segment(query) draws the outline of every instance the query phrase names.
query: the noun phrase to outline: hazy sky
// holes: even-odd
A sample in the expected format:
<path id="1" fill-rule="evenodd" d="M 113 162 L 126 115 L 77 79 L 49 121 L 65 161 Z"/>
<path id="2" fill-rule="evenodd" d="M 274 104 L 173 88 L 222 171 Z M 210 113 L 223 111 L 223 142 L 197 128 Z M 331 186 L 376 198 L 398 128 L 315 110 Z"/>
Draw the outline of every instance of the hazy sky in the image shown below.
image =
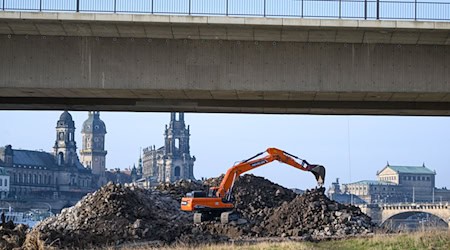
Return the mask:
<path id="1" fill-rule="evenodd" d="M 392 165 L 406 165 L 421 166 L 424 161 L 427 167 L 437 172 L 436 181 L 437 187 L 450 186 L 448 178 L 450 174 L 450 118 L 444 117 L 321 116 L 303 115 L 260 115 L 238 114 L 208 114 L 186 113 L 185 120 L 191 131 L 191 154 L 196 156 L 194 172 L 196 178 L 216 176 L 224 172 L 236 162 L 250 157 L 270 147 L 277 147 L 311 162 L 324 165 L 327 170 L 326 188 L 338 177 L 344 183 L 365 179 L 376 179 L 376 171 L 384 167 L 387 161 Z M 106 143 L 107 157 L 106 162 L 107 168 L 126 168 L 136 163 L 141 149 L 150 145 L 163 146 L 164 125 L 170 121 L 170 113 L 101 112 L 100 116 L 107 128 Z M 16 149 L 42 150 L 51 152 L 56 138 L 55 125 L 62 111 L 0 111 L 0 146 L 10 144 Z M 263 176 L 286 187 L 311 188 L 316 185 L 312 174 L 297 170 L 287 165 L 276 163 L 272 163 L 251 172 L 257 175 Z M 87 112 L 71 112 L 76 126 L 76 138 L 78 149 L 81 149 L 81 125 L 88 117 Z"/>

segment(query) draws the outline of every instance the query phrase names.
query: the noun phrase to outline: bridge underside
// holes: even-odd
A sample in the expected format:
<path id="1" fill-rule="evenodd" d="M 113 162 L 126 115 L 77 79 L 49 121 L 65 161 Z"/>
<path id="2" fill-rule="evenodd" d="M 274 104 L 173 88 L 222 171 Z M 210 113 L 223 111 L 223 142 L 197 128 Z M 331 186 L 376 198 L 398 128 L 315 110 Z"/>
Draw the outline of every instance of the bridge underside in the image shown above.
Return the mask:
<path id="1" fill-rule="evenodd" d="M 286 27 L 265 25 L 247 26 L 240 24 L 227 26 L 226 33 L 230 33 L 231 28 L 243 36 L 231 37 L 176 37 L 174 33 L 166 38 L 158 38 L 158 33 L 146 33 L 146 37 L 101 37 L 102 33 L 74 36 L 51 32 L 39 23 L 22 22 L 17 17 L 13 23 L 40 28 L 40 35 L 28 35 L 15 31 L 19 26 L 6 22 L 7 29 L 0 30 L 0 44 L 0 109 L 50 109 L 133 111 L 167 111 L 265 113 L 413 115 L 450 115 L 450 46 L 446 45 L 450 38 L 448 31 L 407 30 L 407 36 L 396 28 L 363 30 L 357 28 L 315 27 L 313 31 L 306 27 L 290 27 L 290 39 L 283 39 Z M 201 32 L 206 27 L 213 31 L 223 26 L 212 24 L 190 25 L 189 32 Z M 172 23 L 158 23 L 159 27 L 179 32 Z M 389 33 L 389 40 L 366 40 L 376 34 L 379 39 Z M 49 25 L 54 28 L 64 22 L 60 20 L 53 20 Z M 395 37 L 409 37 L 414 39 L 394 40 Z M 105 26 L 105 32 L 117 27 Z M 338 40 L 339 33 L 348 39 Z M 302 40 L 301 34 L 307 34 L 308 39 Z M 128 35 L 133 36 L 137 24 Z M 75 28 L 85 27 L 72 23 Z M 268 36 L 257 38 L 260 33 Z"/>
<path id="2" fill-rule="evenodd" d="M 388 223 L 397 221 L 398 222 L 407 222 L 410 217 L 411 219 L 411 216 L 416 216 L 422 214 L 426 214 L 431 217 L 427 219 L 432 222 L 436 223 L 436 226 L 449 226 L 450 229 L 450 220 L 449 222 L 447 218 L 441 218 L 444 216 L 436 214 L 432 212 L 418 211 L 406 211 L 408 212 L 403 212 L 396 214 L 393 215 L 388 218 L 384 219 L 383 220 L 380 224 L 382 225 L 386 225 Z M 420 219 L 424 219 L 423 216 L 419 218 L 414 219 L 417 221 L 420 221 Z"/>
<path id="3" fill-rule="evenodd" d="M 184 92 L 163 93 L 169 98 L 143 98 L 133 97 L 123 98 L 125 94 L 111 95 L 111 93 L 121 93 L 116 90 L 104 90 L 93 93 L 87 90 L 73 89 L 56 90 L 48 89 L 0 89 L 2 96 L 6 93 L 16 97 L 0 97 L 0 109 L 9 110 L 61 110 L 66 109 L 75 110 L 135 111 L 166 112 L 171 111 L 202 112 L 213 113 L 217 112 L 228 113 L 260 113 L 283 114 L 316 114 L 387 115 L 450 115 L 450 103 L 442 102 L 370 101 L 296 100 L 249 100 L 229 99 L 193 99 L 171 98 L 170 95 L 185 96 Z M 339 99 L 339 94 L 330 94 L 325 97 Z M 248 96 L 256 95 L 254 93 L 239 93 Z M 323 94 L 309 94 L 312 98 Z M 152 95 L 159 95 L 159 91 L 155 91 Z M 39 97 L 22 97 L 31 95 Z M 73 97 L 82 94 L 83 97 Z M 104 95 L 109 97 L 94 97 Z"/>

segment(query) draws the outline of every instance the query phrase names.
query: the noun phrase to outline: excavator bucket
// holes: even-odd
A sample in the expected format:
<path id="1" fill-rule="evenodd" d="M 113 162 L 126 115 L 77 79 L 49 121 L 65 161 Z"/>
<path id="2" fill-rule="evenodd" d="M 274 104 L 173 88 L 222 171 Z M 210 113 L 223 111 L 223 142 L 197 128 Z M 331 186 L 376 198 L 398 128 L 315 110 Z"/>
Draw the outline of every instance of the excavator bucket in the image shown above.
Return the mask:
<path id="1" fill-rule="evenodd" d="M 325 172 L 326 174 L 325 168 L 321 165 L 315 165 L 315 166 L 310 169 L 310 170 L 314 175 L 317 181 L 319 187 L 320 185 L 320 187 L 324 184 L 325 178 Z"/>

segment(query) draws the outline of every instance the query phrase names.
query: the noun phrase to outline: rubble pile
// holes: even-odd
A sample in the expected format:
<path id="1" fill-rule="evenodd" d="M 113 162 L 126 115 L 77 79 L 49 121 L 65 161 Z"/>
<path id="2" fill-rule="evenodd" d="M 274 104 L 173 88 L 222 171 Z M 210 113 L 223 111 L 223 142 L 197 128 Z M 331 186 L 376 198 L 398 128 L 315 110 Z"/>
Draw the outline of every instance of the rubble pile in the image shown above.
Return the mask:
<path id="1" fill-rule="evenodd" d="M 188 192 L 195 190 L 205 190 L 209 187 L 218 185 L 223 177 L 209 179 L 203 182 L 179 181 L 173 184 L 160 185 L 154 190 L 147 190 L 132 186 L 125 186 L 109 183 L 98 191 L 85 197 L 74 206 L 63 210 L 60 215 L 48 218 L 39 224 L 28 234 L 24 244 L 24 249 L 46 249 L 63 247 L 80 249 L 120 244 L 128 242 L 151 241 L 163 245 L 167 244 L 188 245 L 217 243 L 230 240 L 249 239 L 260 237 L 300 237 L 304 239 L 320 239 L 372 233 L 374 226 L 369 218 L 356 207 L 344 205 L 328 199 L 324 194 L 324 188 L 308 190 L 303 195 L 297 195 L 292 191 L 263 178 L 252 175 L 243 175 L 237 180 L 233 190 L 234 203 L 242 218 L 225 225 L 216 220 L 193 225 L 192 214 L 180 210 L 180 199 Z"/>
<path id="2" fill-rule="evenodd" d="M 203 183 L 199 181 L 185 180 L 180 180 L 174 183 L 165 183 L 159 184 L 155 189 L 161 191 L 162 194 L 167 194 L 171 196 L 174 200 L 181 201 L 181 198 L 185 196 L 186 193 L 196 190 L 206 190 L 207 188 Z"/>
<path id="3" fill-rule="evenodd" d="M 63 246 L 67 248 L 83 248 L 95 246 L 115 245 L 125 242 L 146 240 L 151 241 L 174 242 L 181 233 L 186 231 L 185 226 L 191 224 L 191 216 L 179 210 L 179 203 L 170 197 L 159 192 L 146 190 L 132 186 L 126 186 L 109 183 L 96 192 L 86 196 L 74 206 L 63 210 L 58 216 L 48 218 L 35 227 L 28 236 L 24 245 L 26 249 L 32 249 L 37 245 L 41 244 L 54 246 L 58 248 Z"/>
<path id="4" fill-rule="evenodd" d="M 371 218 L 360 211 L 356 206 L 344 205 L 331 200 L 324 195 L 325 188 L 319 188 L 317 189 L 309 190 L 304 194 L 297 197 L 288 203 L 285 203 L 273 211 L 272 215 L 265 220 L 261 226 L 266 229 L 267 236 L 297 236 L 306 235 L 310 236 L 314 239 L 318 239 L 328 237 L 343 237 L 349 235 L 362 235 L 372 233 L 375 225 L 371 222 Z"/>
<path id="5" fill-rule="evenodd" d="M 201 232 L 216 235 L 223 235 L 233 239 L 249 237 L 274 237 L 301 236 L 305 238 L 318 239 L 326 237 L 343 237 L 349 235 L 367 234 L 373 232 L 373 225 L 370 218 L 361 212 L 359 208 L 338 203 L 327 198 L 324 193 L 325 187 L 306 191 L 303 195 L 298 195 L 292 191 L 274 183 L 264 178 L 252 175 L 243 175 L 238 178 L 233 188 L 233 197 L 236 208 L 244 220 L 239 221 L 224 225 L 217 221 L 205 222 L 199 225 L 193 225 L 193 232 Z M 191 191 L 177 186 L 181 184 L 176 183 L 168 186 L 167 190 L 171 195 L 175 195 L 178 189 L 185 193 Z M 223 176 L 206 180 L 204 187 L 218 186 Z M 191 190 L 200 190 L 198 186 Z"/>
<path id="6" fill-rule="evenodd" d="M 25 240 L 28 227 L 28 226 L 21 224 L 16 225 L 11 221 L 9 221 L 2 225 L 0 225 L 0 249 L 10 250 L 11 249 L 19 249 L 22 245 Z"/>
<path id="7" fill-rule="evenodd" d="M 282 203 L 293 200 L 297 195 L 291 190 L 274 183 L 262 177 L 251 175 L 253 174 L 248 174 L 239 177 L 236 182 L 233 188 L 233 197 L 236 210 L 245 218 L 252 221 L 258 221 L 269 215 L 270 209 L 280 206 Z M 206 180 L 207 186 L 216 186 L 220 185 L 220 182 L 224 175 L 218 178 L 213 178 Z"/>
<path id="8" fill-rule="evenodd" d="M 318 239 L 328 237 L 344 237 L 348 235 L 358 235 L 372 233 L 374 228 L 370 218 L 357 207 L 344 205 L 329 199 L 324 194 L 325 188 L 307 190 L 303 195 L 297 195 L 293 191 L 273 183 L 261 177 L 250 175 L 244 175 L 237 180 L 234 191 L 236 209 L 249 223 L 232 223 L 226 226 L 216 222 L 207 222 L 197 226 L 202 230 L 216 234 L 222 234 L 234 238 L 257 237 L 276 237 L 299 236 L 309 239 Z"/>

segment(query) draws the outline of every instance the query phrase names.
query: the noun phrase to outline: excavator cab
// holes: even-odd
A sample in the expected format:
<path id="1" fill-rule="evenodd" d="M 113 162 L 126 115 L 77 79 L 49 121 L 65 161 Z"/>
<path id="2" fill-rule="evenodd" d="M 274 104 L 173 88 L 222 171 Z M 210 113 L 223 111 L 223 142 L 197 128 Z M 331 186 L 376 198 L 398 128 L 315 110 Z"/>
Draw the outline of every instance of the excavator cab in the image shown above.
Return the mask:
<path id="1" fill-rule="evenodd" d="M 216 197 L 216 194 L 218 190 L 218 187 L 211 187 L 209 190 L 208 197 Z"/>

